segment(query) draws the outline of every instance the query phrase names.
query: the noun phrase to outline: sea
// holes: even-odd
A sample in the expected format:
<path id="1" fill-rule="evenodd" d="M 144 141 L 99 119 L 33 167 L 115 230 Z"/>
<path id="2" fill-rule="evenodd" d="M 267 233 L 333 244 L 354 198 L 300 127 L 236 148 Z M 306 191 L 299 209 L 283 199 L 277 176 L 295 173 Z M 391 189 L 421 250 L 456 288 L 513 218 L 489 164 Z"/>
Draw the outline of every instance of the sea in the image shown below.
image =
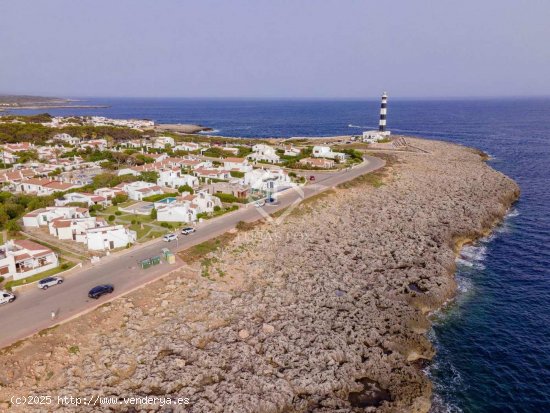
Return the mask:
<path id="1" fill-rule="evenodd" d="M 395 133 L 449 141 L 481 149 L 491 156 L 489 165 L 518 181 L 522 191 L 521 198 L 491 235 L 475 244 L 464 248 L 457 262 L 458 295 L 455 300 L 433 316 L 434 323 L 429 335 L 438 353 L 426 371 L 434 384 L 433 412 L 550 412 L 550 98 L 464 99 L 420 100 L 393 99 L 389 97 L 388 104 L 388 127 Z M 192 123 L 211 127 L 217 135 L 244 137 L 312 137 L 357 134 L 377 126 L 379 102 L 375 100 L 153 99 L 90 98 L 78 103 L 110 106 L 96 109 L 48 109 L 52 115 L 98 115 L 116 118 L 146 118 L 161 123 Z M 16 113 L 37 113 L 45 111 L 27 110 Z"/>

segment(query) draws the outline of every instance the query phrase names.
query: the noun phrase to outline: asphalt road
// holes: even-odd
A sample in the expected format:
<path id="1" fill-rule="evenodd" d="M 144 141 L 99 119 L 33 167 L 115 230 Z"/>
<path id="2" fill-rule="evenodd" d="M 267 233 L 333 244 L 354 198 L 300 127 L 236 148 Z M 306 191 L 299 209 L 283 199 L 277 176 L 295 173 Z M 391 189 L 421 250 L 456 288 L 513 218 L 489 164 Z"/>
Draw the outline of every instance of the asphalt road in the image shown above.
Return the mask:
<path id="1" fill-rule="evenodd" d="M 242 209 L 213 220 L 205 221 L 197 225 L 197 232 L 188 236 L 180 235 L 178 242 L 164 242 L 160 240 L 103 258 L 100 263 L 93 266 L 87 266 L 66 278 L 64 283 L 44 291 L 37 288 L 19 292 L 14 302 L 0 306 L 0 348 L 4 347 L 46 328 L 75 317 L 100 305 L 113 298 L 129 292 L 159 278 L 182 263 L 171 265 L 164 262 L 144 270 L 139 267 L 139 261 L 160 254 L 161 249 L 167 247 L 174 251 L 180 251 L 224 233 L 233 228 L 240 221 L 253 222 L 299 201 L 317 194 L 325 190 L 364 174 L 374 171 L 384 166 L 385 162 L 378 158 L 366 156 L 364 163 L 348 170 L 331 173 L 308 173 L 303 175 L 314 175 L 316 179 L 300 189 L 290 189 L 278 195 L 276 205 L 266 205 L 261 208 L 250 207 Z M 96 300 L 88 298 L 87 294 L 90 289 L 98 284 L 114 284 L 115 292 Z M 52 311 L 57 314 L 53 320 L 51 315 Z"/>

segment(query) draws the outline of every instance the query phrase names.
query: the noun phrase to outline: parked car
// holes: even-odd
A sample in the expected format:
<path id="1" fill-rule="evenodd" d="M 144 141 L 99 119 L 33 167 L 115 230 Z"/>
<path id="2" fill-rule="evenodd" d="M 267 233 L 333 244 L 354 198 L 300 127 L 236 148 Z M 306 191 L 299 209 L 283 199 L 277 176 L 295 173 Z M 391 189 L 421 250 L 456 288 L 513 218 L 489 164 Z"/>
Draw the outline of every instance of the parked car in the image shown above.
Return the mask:
<path id="1" fill-rule="evenodd" d="M 315 179 L 315 176 L 311 175 L 310 177 L 309 175 L 309 180 L 312 181 L 316 180 Z"/>
<path id="2" fill-rule="evenodd" d="M 265 205 L 265 201 L 263 200 L 259 200 L 255 202 L 255 207 L 261 207 Z"/>
<path id="3" fill-rule="evenodd" d="M 196 232 L 196 229 L 191 227 L 186 227 L 181 230 L 181 234 L 186 235 L 192 234 L 192 233 Z"/>
<path id="4" fill-rule="evenodd" d="M 13 302 L 16 298 L 17 297 L 13 294 L 9 292 L 5 291 L 0 291 L 0 304 L 4 304 Z"/>
<path id="5" fill-rule="evenodd" d="M 173 234 L 168 234 L 163 237 L 163 240 L 166 242 L 170 242 L 176 240 L 177 240 L 178 236 L 176 234 L 172 233 Z"/>
<path id="6" fill-rule="evenodd" d="M 38 285 L 37 283 L 38 288 L 42 289 L 43 290 L 47 290 L 49 287 L 57 285 L 62 284 L 64 280 L 62 277 L 57 276 L 53 276 L 51 277 L 47 277 L 38 281 Z"/>
<path id="7" fill-rule="evenodd" d="M 109 284 L 104 284 L 106 285 L 99 285 L 91 289 L 88 294 L 88 297 L 94 299 L 98 299 L 103 295 L 112 293 L 114 290 L 114 286 Z"/>

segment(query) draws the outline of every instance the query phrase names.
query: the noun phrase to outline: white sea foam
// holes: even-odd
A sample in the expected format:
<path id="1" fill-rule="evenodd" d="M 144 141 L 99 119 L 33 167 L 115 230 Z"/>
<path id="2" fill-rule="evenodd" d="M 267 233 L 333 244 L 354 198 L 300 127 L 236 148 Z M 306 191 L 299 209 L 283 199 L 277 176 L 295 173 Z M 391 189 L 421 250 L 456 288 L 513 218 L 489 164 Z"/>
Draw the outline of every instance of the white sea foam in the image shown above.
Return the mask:
<path id="1" fill-rule="evenodd" d="M 218 129 L 214 129 L 212 130 L 204 131 L 200 131 L 197 133 L 201 134 L 205 134 L 209 135 L 218 133 L 222 130 Z"/>

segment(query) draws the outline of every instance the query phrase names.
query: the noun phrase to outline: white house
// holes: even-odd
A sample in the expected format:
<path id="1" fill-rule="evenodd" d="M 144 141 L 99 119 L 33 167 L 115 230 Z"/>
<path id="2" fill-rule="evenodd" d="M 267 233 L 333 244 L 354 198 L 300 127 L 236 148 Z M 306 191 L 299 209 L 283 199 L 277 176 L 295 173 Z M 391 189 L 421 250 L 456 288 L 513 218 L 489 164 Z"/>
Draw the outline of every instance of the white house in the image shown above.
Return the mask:
<path id="1" fill-rule="evenodd" d="M 70 240 L 85 243 L 87 242 L 87 229 L 106 227 L 107 223 L 103 218 L 89 217 L 84 218 L 68 219 L 58 218 L 53 220 L 48 224 L 48 228 L 50 235 L 54 236 L 61 240 Z"/>
<path id="2" fill-rule="evenodd" d="M 115 197 L 120 194 L 122 194 L 126 195 L 126 193 L 122 190 L 117 188 L 113 188 L 103 187 L 104 188 L 99 188 L 95 190 L 94 189 L 94 194 L 102 197 L 110 201 L 111 200 Z"/>
<path id="3" fill-rule="evenodd" d="M 91 140 L 85 141 L 80 143 L 80 148 L 90 148 L 96 150 L 100 150 L 102 151 L 108 148 L 108 143 L 106 139 L 93 139 L 95 140 Z"/>
<path id="4" fill-rule="evenodd" d="M 285 145 L 284 148 L 284 155 L 287 156 L 298 156 L 301 152 L 301 150 L 300 149 L 295 147 L 292 145 Z"/>
<path id="5" fill-rule="evenodd" d="M 339 152 L 333 152 L 331 148 L 327 146 L 315 146 L 313 147 L 312 156 L 315 158 L 325 158 L 332 159 L 345 160 L 347 155 L 343 153 Z"/>
<path id="6" fill-rule="evenodd" d="M 62 199 L 56 199 L 54 203 L 58 206 L 63 206 L 69 203 L 84 203 L 88 205 L 88 207 L 95 205 L 101 205 L 105 207 L 111 204 L 109 200 L 102 196 L 89 193 L 84 193 L 75 192 L 69 193 L 63 195 Z"/>
<path id="7" fill-rule="evenodd" d="M 57 207 L 48 207 L 32 211 L 23 216 L 23 223 L 24 227 L 36 228 L 42 226 L 47 225 L 55 219 L 60 218 L 69 219 L 86 218 L 90 216 L 87 208 L 76 207 L 72 206 L 59 206 Z"/>
<path id="8" fill-rule="evenodd" d="M 153 147 L 163 149 L 167 146 L 172 147 L 176 144 L 174 138 L 167 136 L 165 136 L 155 137 Z"/>
<path id="9" fill-rule="evenodd" d="M 40 196 L 52 195 L 56 192 L 60 192 L 79 187 L 79 185 L 57 181 L 53 181 L 49 179 L 41 178 L 33 178 L 22 181 L 15 186 L 16 192 L 23 192 L 29 194 L 34 194 Z"/>
<path id="10" fill-rule="evenodd" d="M 280 157 L 276 153 L 276 149 L 268 145 L 262 144 L 257 144 L 252 147 L 253 152 L 246 157 L 251 160 L 272 163 L 277 163 L 280 161 Z"/>
<path id="11" fill-rule="evenodd" d="M 129 198 L 133 200 L 140 201 L 144 198 L 153 195 L 162 194 L 163 192 L 161 187 L 153 183 L 142 181 L 137 181 L 135 182 L 118 184 L 115 188 L 122 190 L 127 193 Z"/>
<path id="12" fill-rule="evenodd" d="M 52 139 L 54 141 L 61 141 L 74 146 L 74 145 L 78 145 L 81 141 L 81 139 L 77 137 L 74 137 L 69 134 L 65 133 L 59 133 L 55 135 L 54 135 Z"/>
<path id="13" fill-rule="evenodd" d="M 159 177 L 157 181 L 157 185 L 166 187 L 177 188 L 181 186 L 187 185 L 191 187 L 195 187 L 199 185 L 199 179 L 194 176 L 182 173 L 180 168 L 171 168 L 173 169 L 164 170 L 159 172 Z"/>
<path id="14" fill-rule="evenodd" d="M 174 150 L 178 150 L 191 152 L 196 151 L 202 148 L 200 144 L 192 142 L 182 142 L 180 143 L 174 147 Z"/>
<path id="15" fill-rule="evenodd" d="M 207 168 L 199 167 L 192 172 L 196 175 L 195 176 L 204 178 L 215 179 L 226 180 L 231 178 L 230 171 L 222 169 L 214 168 Z"/>
<path id="16" fill-rule="evenodd" d="M 265 169 L 255 169 L 255 170 L 245 173 L 243 180 L 244 185 L 249 185 L 252 189 L 272 192 L 276 192 L 296 185 L 284 170 L 280 169 L 271 170 Z"/>
<path id="17" fill-rule="evenodd" d="M 223 161 L 224 165 L 224 169 L 232 171 L 245 172 L 250 171 L 253 169 L 246 158 L 227 157 Z"/>
<path id="18" fill-rule="evenodd" d="M 86 234 L 87 246 L 89 250 L 99 251 L 125 247 L 129 244 L 132 244 L 136 242 L 137 236 L 136 232 L 121 225 L 113 225 L 115 226 L 100 227 L 86 230 Z"/>
<path id="19" fill-rule="evenodd" d="M 60 264 L 57 255 L 50 249 L 38 243 L 28 240 L 10 240 L 0 246 L 0 275 L 6 278 L 12 276 L 14 281 L 21 279 L 55 268 Z"/>
<path id="20" fill-rule="evenodd" d="M 180 197 L 162 200 L 154 204 L 157 211 L 157 221 L 178 222 L 192 222 L 197 220 L 197 214 L 202 213 L 210 213 L 214 211 L 214 207 L 222 205 L 220 199 L 204 191 L 201 191 L 196 194 L 190 194 Z"/>

